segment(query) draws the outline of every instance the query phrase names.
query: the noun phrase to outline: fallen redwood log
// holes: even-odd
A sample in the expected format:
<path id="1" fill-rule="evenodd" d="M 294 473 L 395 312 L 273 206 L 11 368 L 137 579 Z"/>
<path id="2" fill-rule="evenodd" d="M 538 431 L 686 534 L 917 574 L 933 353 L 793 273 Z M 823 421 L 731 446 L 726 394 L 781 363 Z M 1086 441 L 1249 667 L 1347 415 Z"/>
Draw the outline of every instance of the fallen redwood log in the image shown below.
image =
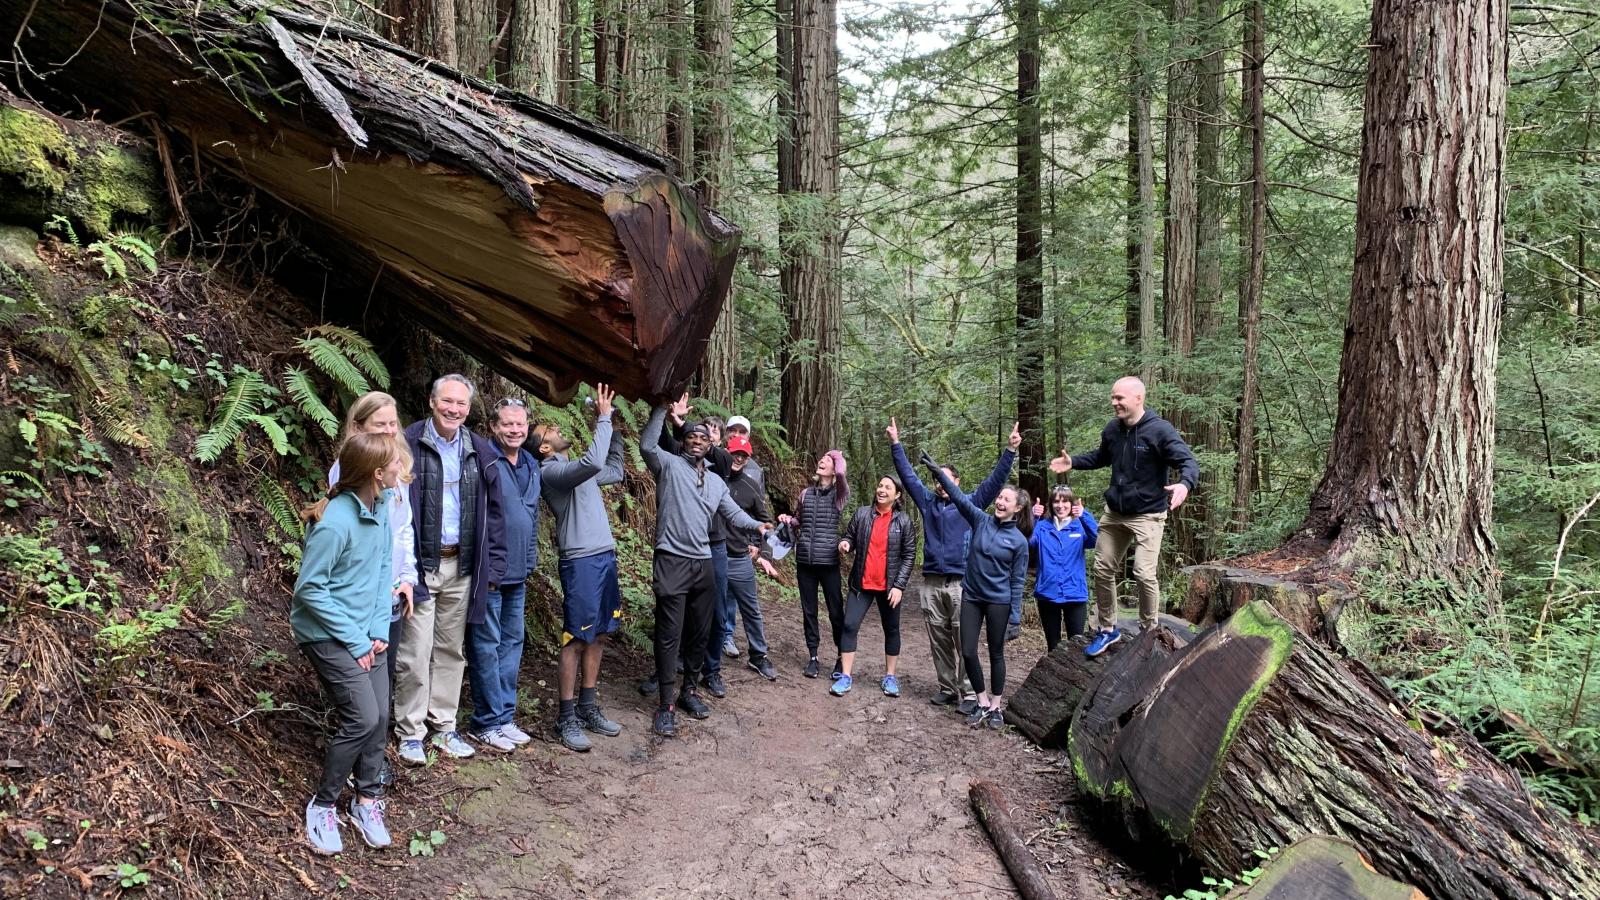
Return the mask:
<path id="1" fill-rule="evenodd" d="M 969 799 L 975 813 L 985 828 L 1024 900 L 1055 900 L 1056 895 L 1050 886 L 1042 867 L 1026 845 L 1026 841 L 1008 813 L 1004 796 L 997 786 L 988 781 L 974 780 L 969 787 Z"/>
<path id="2" fill-rule="evenodd" d="M 1007 697 L 1004 719 L 1039 746 L 1054 749 L 1065 748 L 1073 715 L 1085 690 L 1101 673 L 1111 653 L 1091 658 L 1083 654 L 1086 638 L 1065 639 L 1035 663 L 1020 688 Z M 1193 637 L 1193 630 L 1185 620 L 1163 614 L 1158 620 L 1186 643 Z M 1118 623 L 1127 641 L 1141 633 L 1138 621 L 1125 619 Z"/>
<path id="3" fill-rule="evenodd" d="M 730 284 L 739 233 L 671 176 L 671 163 L 559 108 L 463 75 L 337 20 L 308 0 L 50 0 L 0 0 L 0 32 L 11 38 L 30 92 L 124 117 L 154 112 L 158 128 L 187 136 L 199 155 L 268 193 L 306 218 L 342 276 L 380 307 L 389 300 L 513 380 L 548 399 L 564 401 L 582 379 L 610 382 L 626 396 L 660 397 L 674 392 L 695 370 Z"/>
<path id="4" fill-rule="evenodd" d="M 1346 840 L 1318 835 L 1302 838 L 1273 859 L 1247 889 L 1228 896 L 1237 900 L 1427 900 L 1426 896 L 1411 886 L 1385 877 L 1375 872 L 1352 843 Z"/>
<path id="5" fill-rule="evenodd" d="M 1433 729 L 1401 710 L 1401 703 L 1365 666 L 1343 661 L 1293 628 L 1264 603 L 1242 607 L 1226 622 L 1184 647 L 1157 628 L 1113 656 L 1103 676 L 1085 695 L 1073 723 L 1070 746 L 1080 790 L 1117 807 L 1125 820 L 1153 824 L 1215 872 L 1239 871 L 1255 848 L 1284 846 L 1310 833 L 1348 838 L 1385 875 L 1416 885 L 1431 896 L 1457 898 L 1600 897 L 1600 855 L 1589 839 L 1558 814 L 1534 801 L 1516 775 L 1450 722 Z"/>

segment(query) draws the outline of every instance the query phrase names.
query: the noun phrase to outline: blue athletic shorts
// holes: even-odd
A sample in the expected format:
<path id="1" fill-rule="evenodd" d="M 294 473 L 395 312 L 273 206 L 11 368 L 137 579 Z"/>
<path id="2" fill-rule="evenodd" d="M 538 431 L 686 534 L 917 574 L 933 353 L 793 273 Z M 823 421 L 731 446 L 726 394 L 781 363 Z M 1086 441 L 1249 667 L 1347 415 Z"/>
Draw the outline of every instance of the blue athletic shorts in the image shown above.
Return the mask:
<path id="1" fill-rule="evenodd" d="M 621 626 L 621 603 L 615 551 L 606 552 L 559 562 L 559 571 L 564 597 L 563 609 L 564 623 L 563 643 L 574 639 L 591 644 L 598 636 L 611 633 Z"/>

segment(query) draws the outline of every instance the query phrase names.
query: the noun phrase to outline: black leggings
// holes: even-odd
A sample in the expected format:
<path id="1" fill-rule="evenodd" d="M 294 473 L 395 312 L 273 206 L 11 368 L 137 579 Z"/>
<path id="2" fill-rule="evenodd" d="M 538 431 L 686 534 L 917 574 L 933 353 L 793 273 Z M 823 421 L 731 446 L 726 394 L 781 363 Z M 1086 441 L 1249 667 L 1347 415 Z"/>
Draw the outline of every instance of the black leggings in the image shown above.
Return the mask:
<path id="1" fill-rule="evenodd" d="M 1060 641 L 1063 616 L 1067 625 L 1067 633 L 1069 637 L 1077 637 L 1085 633 L 1088 606 L 1088 602 L 1077 602 L 1058 604 L 1036 595 L 1036 600 L 1044 633 L 1047 641 L 1047 650 L 1054 650 Z"/>
<path id="2" fill-rule="evenodd" d="M 837 650 L 841 645 L 845 610 L 838 564 L 826 565 L 817 565 L 797 563 L 797 579 L 802 606 L 805 637 L 809 656 L 816 656 L 820 646 L 820 632 L 818 616 L 817 593 L 819 584 L 824 595 L 832 639 Z"/>
<path id="3" fill-rule="evenodd" d="M 893 658 L 900 654 L 901 644 L 899 606 L 890 606 L 888 591 L 864 591 L 853 591 L 848 598 L 839 647 L 842 653 L 856 653 L 859 630 L 868 611 L 875 602 L 879 611 L 884 633 L 885 655 Z"/>
<path id="4" fill-rule="evenodd" d="M 1004 694 L 1006 671 L 1004 657 L 1005 635 L 1009 623 L 1010 605 L 1005 603 L 985 603 L 969 600 L 962 603 L 960 614 L 960 634 L 964 667 L 974 692 L 985 693 L 984 675 L 978 657 L 978 638 L 980 626 L 986 625 L 992 684 L 988 692 L 992 695 Z"/>

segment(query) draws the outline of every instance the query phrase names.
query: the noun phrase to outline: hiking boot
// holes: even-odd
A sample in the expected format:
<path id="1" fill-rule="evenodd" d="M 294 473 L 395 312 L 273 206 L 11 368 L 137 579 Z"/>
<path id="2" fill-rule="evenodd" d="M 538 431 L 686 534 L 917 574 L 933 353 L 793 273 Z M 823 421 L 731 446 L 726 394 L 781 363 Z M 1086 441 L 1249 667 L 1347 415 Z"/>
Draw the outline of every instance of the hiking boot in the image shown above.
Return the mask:
<path id="1" fill-rule="evenodd" d="M 500 734 L 515 745 L 520 746 L 528 743 L 532 740 L 531 736 L 519 728 L 513 723 L 508 723 L 500 727 Z"/>
<path id="2" fill-rule="evenodd" d="M 456 731 L 435 733 L 430 742 L 444 754 L 453 758 L 460 759 L 470 758 L 475 755 L 475 751 L 463 741 Z"/>
<path id="3" fill-rule="evenodd" d="M 774 666 L 766 656 L 752 656 L 747 663 L 749 668 L 757 672 L 762 676 L 770 681 L 774 681 L 778 679 L 778 674 Z"/>
<path id="4" fill-rule="evenodd" d="M 713 696 L 720 699 L 725 697 L 727 692 L 725 683 L 719 672 L 705 674 L 701 680 L 701 685 L 707 689 Z"/>
<path id="5" fill-rule="evenodd" d="M 480 732 L 469 735 L 474 742 L 488 747 L 498 752 L 507 753 L 514 751 L 517 745 L 504 735 L 499 727 L 493 727 Z"/>
<path id="6" fill-rule="evenodd" d="M 853 683 L 852 676 L 840 673 L 835 679 L 830 689 L 830 694 L 840 697 L 849 692 Z"/>
<path id="7" fill-rule="evenodd" d="M 697 719 L 707 719 L 711 713 L 710 708 L 692 692 L 682 692 L 678 695 L 675 707 L 681 710 L 691 717 Z"/>
<path id="8" fill-rule="evenodd" d="M 958 703 L 959 699 L 958 695 L 948 691 L 942 690 L 929 699 L 929 703 L 936 706 L 949 706 Z"/>
<path id="9" fill-rule="evenodd" d="M 803 671 L 804 677 L 814 679 L 818 677 L 820 667 L 818 657 L 812 656 Z"/>
<path id="10" fill-rule="evenodd" d="M 722 652 L 724 656 L 731 658 L 740 658 L 741 652 L 738 648 L 732 636 L 727 636 L 722 645 Z"/>
<path id="11" fill-rule="evenodd" d="M 1004 720 L 1003 711 L 1000 707 L 992 707 L 982 723 L 988 728 L 992 730 L 1001 730 L 1005 725 Z"/>
<path id="12" fill-rule="evenodd" d="M 618 723 L 607 718 L 598 704 L 586 704 L 580 703 L 577 707 L 577 716 L 584 727 L 588 730 L 605 736 L 612 737 L 619 735 L 623 727 Z"/>
<path id="13" fill-rule="evenodd" d="M 591 743 L 583 731 L 582 723 L 575 714 L 558 720 L 555 726 L 555 731 L 560 741 L 566 748 L 575 752 L 587 752 L 591 747 Z"/>
<path id="14" fill-rule="evenodd" d="M 675 737 L 677 733 L 675 711 L 669 707 L 662 709 L 658 709 L 654 716 L 652 730 L 658 735 L 664 737 Z"/>
<path id="15" fill-rule="evenodd" d="M 638 690 L 641 695 L 650 696 L 659 694 L 659 683 L 656 676 L 652 675 L 638 685 Z"/>
<path id="16" fill-rule="evenodd" d="M 962 717 L 970 717 L 975 710 L 979 709 L 976 698 L 961 700 L 955 707 L 955 712 Z"/>
<path id="17" fill-rule="evenodd" d="M 363 804 L 358 799 L 352 799 L 348 810 L 350 820 L 357 829 L 363 841 L 371 848 L 382 849 L 391 846 L 392 840 L 384 821 L 384 801 L 380 799 L 370 804 Z"/>
<path id="18" fill-rule="evenodd" d="M 402 763 L 411 766 L 424 766 L 428 762 L 422 740 L 402 740 L 399 745 L 398 755 Z"/>
<path id="19" fill-rule="evenodd" d="M 1122 635 L 1119 629 L 1114 628 L 1108 631 L 1100 631 L 1084 650 L 1085 654 L 1090 657 L 1095 657 L 1101 655 L 1112 645 L 1121 639 Z"/>
<path id="20" fill-rule="evenodd" d="M 966 716 L 966 723 L 971 727 L 979 727 L 984 724 L 990 713 L 990 708 L 975 705 L 975 708 L 972 713 Z"/>
<path id="21" fill-rule="evenodd" d="M 305 812 L 305 822 L 307 839 L 314 852 L 324 855 L 335 855 L 343 852 L 342 839 L 340 835 L 336 807 L 317 805 L 313 799 L 307 806 Z"/>
<path id="22" fill-rule="evenodd" d="M 887 696 L 896 698 L 900 696 L 900 688 L 896 676 L 892 674 L 888 674 L 883 677 L 881 684 L 882 692 Z"/>

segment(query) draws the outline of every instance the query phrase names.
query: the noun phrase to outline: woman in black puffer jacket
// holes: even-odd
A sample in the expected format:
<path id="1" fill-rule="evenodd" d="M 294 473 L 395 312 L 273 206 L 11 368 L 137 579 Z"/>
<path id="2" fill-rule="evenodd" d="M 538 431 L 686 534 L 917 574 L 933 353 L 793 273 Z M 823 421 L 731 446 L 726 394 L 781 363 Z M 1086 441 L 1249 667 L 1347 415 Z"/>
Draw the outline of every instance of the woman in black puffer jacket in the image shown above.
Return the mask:
<path id="1" fill-rule="evenodd" d="M 885 638 L 885 673 L 881 685 L 884 694 L 893 698 L 900 695 L 895 669 L 900 649 L 899 606 L 911 574 L 916 552 L 916 532 L 909 517 L 901 508 L 902 485 L 895 477 L 883 476 L 874 493 L 875 505 L 858 508 L 851 520 L 839 548 L 842 553 L 855 553 L 850 578 L 851 592 L 846 606 L 841 643 L 841 673 L 835 679 L 830 692 L 838 697 L 850 690 L 859 629 L 869 608 L 875 603 L 879 610 Z"/>
<path id="2" fill-rule="evenodd" d="M 794 517 L 780 516 L 779 522 L 795 526 L 797 574 L 809 660 L 802 674 L 809 678 L 818 678 L 820 637 L 817 596 L 819 586 L 824 594 L 832 639 L 837 650 L 840 643 L 844 612 L 838 549 L 840 523 L 848 492 L 845 458 L 840 450 L 830 450 L 817 461 L 816 483 L 801 492 Z M 838 674 L 840 662 L 836 659 L 833 673 Z"/>

